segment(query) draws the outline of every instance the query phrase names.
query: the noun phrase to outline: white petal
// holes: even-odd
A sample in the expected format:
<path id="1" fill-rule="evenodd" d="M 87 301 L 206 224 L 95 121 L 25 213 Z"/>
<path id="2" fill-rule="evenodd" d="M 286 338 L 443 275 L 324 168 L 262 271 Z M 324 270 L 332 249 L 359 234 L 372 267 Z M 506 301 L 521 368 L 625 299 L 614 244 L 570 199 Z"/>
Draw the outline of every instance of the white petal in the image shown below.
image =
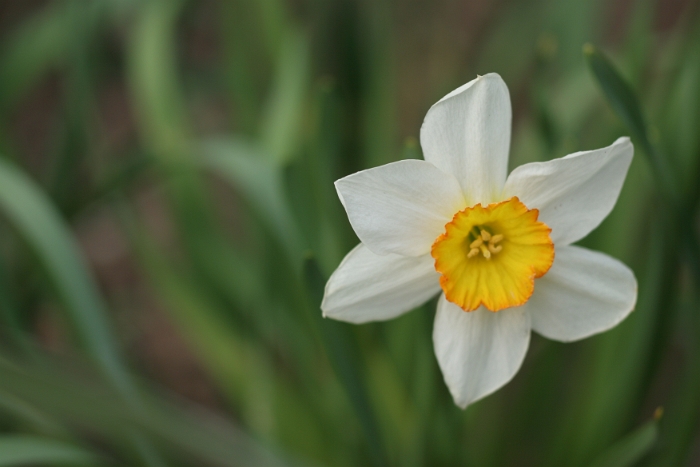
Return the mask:
<path id="1" fill-rule="evenodd" d="M 619 139 L 609 147 L 596 150 L 574 153 L 563 158 L 545 162 L 538 162 L 524 165 L 517 168 L 510 174 L 504 188 L 504 198 L 516 196 L 529 208 L 536 208 L 540 210 L 539 220 L 545 223 L 552 228 L 551 237 L 555 245 L 570 244 L 584 237 L 602 222 L 612 209 L 618 197 L 633 155 L 633 145 L 627 137 Z"/>
<path id="2" fill-rule="evenodd" d="M 508 89 L 499 74 L 491 73 L 473 80 L 448 94 L 430 108 L 426 116 L 420 132 L 420 138 L 425 160 L 432 163 L 445 172 L 454 175 L 460 184 L 469 205 L 497 201 L 506 178 L 511 131 L 512 112 Z"/>
<path id="3" fill-rule="evenodd" d="M 495 391 L 511 380 L 521 365 L 529 344 L 530 334 L 530 316 L 520 307 L 507 309 L 494 313 L 482 307 L 472 312 L 465 312 L 457 306 L 451 303 L 442 295 L 438 303 L 433 335 L 436 355 L 447 385 L 457 405 L 463 408 Z"/>
<path id="4" fill-rule="evenodd" d="M 617 325 L 634 309 L 637 296 L 637 282 L 631 270 L 621 262 L 607 255 L 576 246 L 566 246 L 557 249 L 554 263 L 547 274 L 535 282 L 535 290 L 530 300 L 523 306 L 531 315 L 533 329 L 543 336 L 556 340 L 565 342 L 578 340 L 607 330 Z"/>
<path id="5" fill-rule="evenodd" d="M 408 257 L 391 254 L 379 256 L 373 253 L 361 243 L 347 255 L 328 281 L 321 306 L 324 316 L 347 322 L 358 323 L 391 319 L 418 306 L 433 296 L 440 290 L 438 273 L 434 270 L 434 259 L 429 255 L 418 257 Z"/>
<path id="6" fill-rule="evenodd" d="M 458 184 L 454 178 L 427 162 L 418 160 L 403 160 L 353 174 L 336 181 L 335 185 L 353 228 L 360 239 L 369 249 L 378 254 L 394 253 L 409 256 L 418 256 L 428 253 L 434 241 L 445 229 L 445 224 L 452 220 L 453 215 L 465 207 L 465 202 Z"/>

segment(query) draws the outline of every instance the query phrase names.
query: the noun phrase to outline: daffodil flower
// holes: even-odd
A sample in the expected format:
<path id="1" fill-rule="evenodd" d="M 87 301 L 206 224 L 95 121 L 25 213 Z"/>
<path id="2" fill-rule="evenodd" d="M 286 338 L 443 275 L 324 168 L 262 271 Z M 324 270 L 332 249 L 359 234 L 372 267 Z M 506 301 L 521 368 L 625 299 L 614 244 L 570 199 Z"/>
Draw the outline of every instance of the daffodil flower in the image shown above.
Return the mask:
<path id="1" fill-rule="evenodd" d="M 440 292 L 433 332 L 434 349 L 446 383 L 457 405 L 463 408 L 504 386 L 520 368 L 529 344 L 531 329 L 550 339 L 571 342 L 613 328 L 633 310 L 637 294 L 636 278 L 628 267 L 610 256 L 572 245 L 597 227 L 614 207 L 634 152 L 629 138 L 621 138 L 606 148 L 575 153 L 559 159 L 522 165 L 507 175 L 512 116 L 508 89 L 498 74 L 486 74 L 460 87 L 430 107 L 419 134 L 425 160 L 404 160 L 353 174 L 336 181 L 336 188 L 353 228 L 362 243 L 347 255 L 328 281 L 322 305 L 324 316 L 353 323 L 390 319 L 409 311 Z"/>

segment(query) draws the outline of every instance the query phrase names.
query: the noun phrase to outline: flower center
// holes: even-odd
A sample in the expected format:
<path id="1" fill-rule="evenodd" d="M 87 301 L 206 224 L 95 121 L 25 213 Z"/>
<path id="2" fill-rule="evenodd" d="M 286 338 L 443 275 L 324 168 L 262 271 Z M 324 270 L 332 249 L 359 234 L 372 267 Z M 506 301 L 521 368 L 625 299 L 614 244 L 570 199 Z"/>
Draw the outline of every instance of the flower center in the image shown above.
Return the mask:
<path id="1" fill-rule="evenodd" d="M 470 250 L 466 258 L 471 258 L 478 255 L 481 253 L 487 260 L 491 258 L 491 254 L 498 254 L 502 249 L 502 245 L 497 245 L 505 237 L 501 234 L 491 234 L 486 226 L 478 226 L 473 228 L 467 238 L 470 241 L 469 246 Z"/>
<path id="2" fill-rule="evenodd" d="M 510 307 L 522 305 L 529 299 L 534 290 L 534 280 L 544 275 L 552 265 L 554 258 L 554 246 L 549 236 L 551 229 L 544 223 L 537 221 L 539 210 L 529 209 L 515 196 L 509 200 L 484 206 L 478 204 L 457 213 L 445 227 L 445 233 L 439 236 L 433 244 L 431 253 L 435 260 L 435 268 L 441 274 L 440 283 L 447 299 L 467 311 L 473 311 L 482 305 L 494 312 Z"/>

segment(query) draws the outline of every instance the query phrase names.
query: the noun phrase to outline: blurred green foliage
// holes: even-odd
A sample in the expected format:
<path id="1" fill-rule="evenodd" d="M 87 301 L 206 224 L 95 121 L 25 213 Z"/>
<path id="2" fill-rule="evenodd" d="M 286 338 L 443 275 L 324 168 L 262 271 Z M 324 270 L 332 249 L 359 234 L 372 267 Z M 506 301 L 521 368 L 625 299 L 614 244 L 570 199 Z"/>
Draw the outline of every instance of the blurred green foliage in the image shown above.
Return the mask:
<path id="1" fill-rule="evenodd" d="M 176 0 L 70 0 L 38 3 L 8 2 L 0 5 L 0 345 L 0 465 L 464 466 L 651 466 L 696 465 L 700 460 L 700 274 L 697 213 L 700 194 L 700 7 L 699 2 L 513 0 L 460 2 L 332 0 L 251 0 L 192 2 Z M 416 139 L 423 114 L 440 96 L 476 76 L 499 72 L 509 86 L 515 111 L 511 166 L 611 144 L 619 135 L 631 135 L 638 150 L 615 211 L 583 244 L 618 257 L 633 268 L 640 283 L 638 309 L 617 329 L 579 343 L 564 345 L 535 336 L 522 370 L 508 386 L 463 412 L 454 405 L 442 381 L 431 346 L 433 302 L 392 322 L 353 326 L 321 319 L 319 305 L 326 278 L 357 241 L 334 191 L 333 181 L 351 172 L 403 158 L 421 157 Z M 198 372 L 179 379 L 161 376 L 190 360 Z M 191 378 L 213 397 L 190 397 Z M 157 337 L 164 335 L 178 342 L 174 350 Z M 651 418 L 657 406 L 665 406 L 665 417 Z M 160 345 L 167 358 L 153 362 Z"/>

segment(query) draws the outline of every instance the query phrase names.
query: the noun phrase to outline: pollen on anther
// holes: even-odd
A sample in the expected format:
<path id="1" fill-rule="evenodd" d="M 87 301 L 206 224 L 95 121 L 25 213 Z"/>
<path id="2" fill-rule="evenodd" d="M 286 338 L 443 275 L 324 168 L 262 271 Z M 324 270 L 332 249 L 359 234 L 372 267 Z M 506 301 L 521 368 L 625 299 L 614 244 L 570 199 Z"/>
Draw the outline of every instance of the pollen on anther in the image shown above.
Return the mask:
<path id="1" fill-rule="evenodd" d="M 481 230 L 481 237 L 483 240 L 484 241 L 488 241 L 491 239 L 491 235 L 488 231 L 484 230 Z"/>
<path id="2" fill-rule="evenodd" d="M 477 248 L 472 248 L 468 254 L 467 255 L 468 258 L 471 258 L 479 254 L 479 249 Z"/>
<path id="3" fill-rule="evenodd" d="M 472 249 L 476 249 L 480 247 L 483 243 L 482 237 L 481 239 L 480 237 L 478 238 L 472 242 L 471 241 L 470 248 Z"/>
<path id="4" fill-rule="evenodd" d="M 503 240 L 504 236 L 502 234 L 498 234 L 492 236 L 489 242 L 491 244 L 495 244 Z"/>
<path id="5" fill-rule="evenodd" d="M 502 250 L 502 246 L 498 245 L 499 246 L 495 246 L 495 245 L 491 243 L 488 245 L 488 249 L 490 252 L 495 254 L 500 252 Z"/>
<path id="6" fill-rule="evenodd" d="M 486 259 L 490 259 L 491 255 L 491 253 L 488 248 L 487 250 L 487 246 L 482 244 L 479 248 L 482 254 Z"/>

